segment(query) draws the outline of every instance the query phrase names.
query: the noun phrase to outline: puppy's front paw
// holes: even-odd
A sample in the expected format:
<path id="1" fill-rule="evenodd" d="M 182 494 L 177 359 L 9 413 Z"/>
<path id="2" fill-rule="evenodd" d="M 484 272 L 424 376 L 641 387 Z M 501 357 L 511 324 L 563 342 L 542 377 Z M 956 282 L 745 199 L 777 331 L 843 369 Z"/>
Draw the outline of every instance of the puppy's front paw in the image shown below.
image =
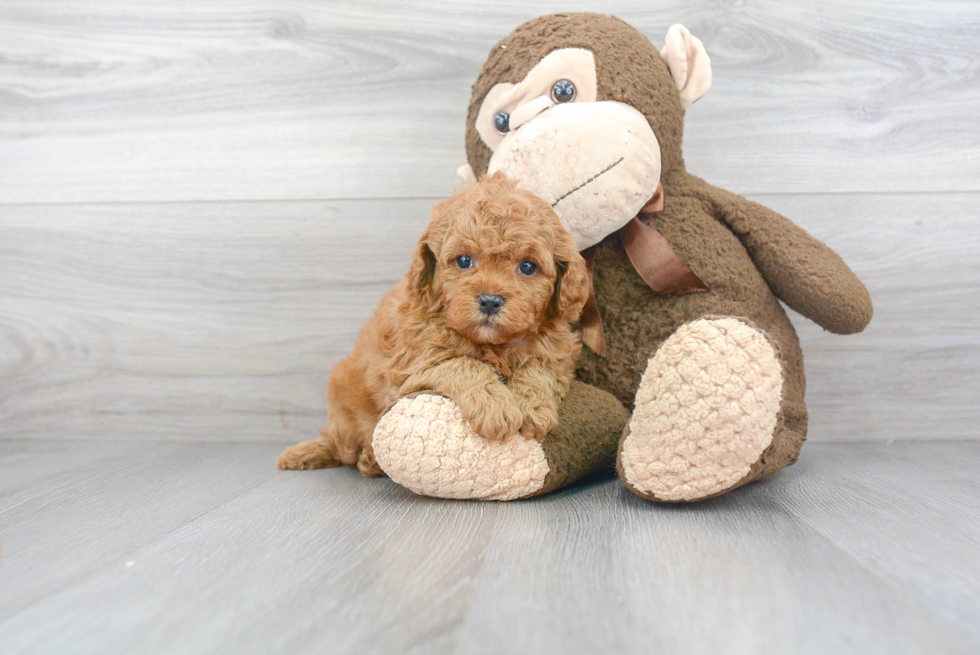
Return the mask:
<path id="1" fill-rule="evenodd" d="M 455 399 L 464 417 L 468 421 L 475 432 L 489 439 L 503 439 L 518 433 L 523 422 L 523 413 L 511 394 L 503 384 L 488 387 L 485 393 L 469 395 L 462 399 Z"/>
<path id="2" fill-rule="evenodd" d="M 522 425 L 520 431 L 524 437 L 541 442 L 558 426 L 558 417 L 557 410 L 547 407 L 534 407 L 530 409 L 525 409 Z"/>

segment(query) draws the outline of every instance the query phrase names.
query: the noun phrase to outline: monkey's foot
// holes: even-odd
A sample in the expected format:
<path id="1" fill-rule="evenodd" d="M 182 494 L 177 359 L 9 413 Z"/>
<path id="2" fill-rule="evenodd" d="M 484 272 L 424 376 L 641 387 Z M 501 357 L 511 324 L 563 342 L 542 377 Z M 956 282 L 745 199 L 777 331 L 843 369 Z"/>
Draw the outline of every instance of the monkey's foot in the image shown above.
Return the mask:
<path id="1" fill-rule="evenodd" d="M 613 395 L 578 381 L 573 381 L 568 393 L 559 406 L 559 425 L 541 442 L 516 434 L 501 440 L 486 439 L 473 431 L 452 399 L 430 393 L 402 398 L 379 422 L 373 436 L 374 454 L 382 469 L 396 482 L 419 494 L 445 498 L 491 500 L 513 500 L 543 494 L 568 485 L 592 473 L 611 471 L 620 439 L 630 414 Z"/>
<path id="2" fill-rule="evenodd" d="M 716 496 L 751 481 L 773 439 L 781 404 L 782 378 L 781 367 L 773 347 L 763 333 L 737 318 L 699 319 L 682 326 L 664 342 L 649 362 L 638 388 L 634 412 L 621 441 L 617 462 L 618 474 L 630 490 L 646 499 L 670 502 L 685 502 Z"/>
<path id="3" fill-rule="evenodd" d="M 549 468 L 542 444 L 517 434 L 498 440 L 484 438 L 472 430 L 454 401 L 443 396 L 423 393 L 415 396 L 402 398 L 380 419 L 373 436 L 373 448 L 378 464 L 392 480 L 418 494 L 440 498 L 494 500 L 511 500 L 532 496 L 542 490 Z"/>

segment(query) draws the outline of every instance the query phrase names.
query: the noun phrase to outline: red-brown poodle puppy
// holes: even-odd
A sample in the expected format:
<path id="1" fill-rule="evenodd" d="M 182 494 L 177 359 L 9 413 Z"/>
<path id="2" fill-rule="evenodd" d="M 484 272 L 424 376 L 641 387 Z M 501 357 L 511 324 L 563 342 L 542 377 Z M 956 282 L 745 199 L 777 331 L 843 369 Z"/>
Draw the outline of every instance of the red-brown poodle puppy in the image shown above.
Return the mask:
<path id="1" fill-rule="evenodd" d="M 415 251 L 411 270 L 385 298 L 361 331 L 352 354 L 335 366 L 327 386 L 328 421 L 319 439 L 300 443 L 282 452 L 277 465 L 284 469 L 306 469 L 356 464 L 365 476 L 384 475 L 373 456 L 372 436 L 379 418 L 401 397 L 416 391 L 431 391 L 452 398 L 477 434 L 497 440 L 519 432 L 540 441 L 556 426 L 558 404 L 569 388 L 581 342 L 568 323 L 577 320 L 587 299 L 590 283 L 585 262 L 549 204 L 497 173 L 463 189 L 433 208 L 433 215 Z"/>

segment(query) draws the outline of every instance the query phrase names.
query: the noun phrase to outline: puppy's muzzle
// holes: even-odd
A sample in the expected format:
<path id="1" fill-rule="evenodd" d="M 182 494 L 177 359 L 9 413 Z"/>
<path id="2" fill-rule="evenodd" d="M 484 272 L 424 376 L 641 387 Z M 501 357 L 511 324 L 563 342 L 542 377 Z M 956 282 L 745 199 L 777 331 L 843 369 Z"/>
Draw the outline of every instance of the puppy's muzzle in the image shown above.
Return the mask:
<path id="1" fill-rule="evenodd" d="M 489 316 L 496 314 L 500 311 L 504 303 L 504 298 L 499 295 L 494 295 L 483 293 L 478 295 L 478 301 L 481 312 L 486 315 Z"/>

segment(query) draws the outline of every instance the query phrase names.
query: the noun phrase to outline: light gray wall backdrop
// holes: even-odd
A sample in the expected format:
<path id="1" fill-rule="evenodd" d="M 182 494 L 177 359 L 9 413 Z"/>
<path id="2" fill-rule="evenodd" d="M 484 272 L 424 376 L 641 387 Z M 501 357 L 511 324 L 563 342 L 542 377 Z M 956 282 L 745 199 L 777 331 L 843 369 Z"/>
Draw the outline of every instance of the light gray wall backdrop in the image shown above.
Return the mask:
<path id="1" fill-rule="evenodd" d="M 977 439 L 980 379 L 980 4 L 948 0 L 905 2 L 864 0 L 529 2 L 497 1 L 340 2 L 1 0 L 0 5 L 0 438 L 78 438 L 254 440 L 311 438 L 324 421 L 323 391 L 331 365 L 344 355 L 378 299 L 402 274 L 431 204 L 450 193 L 456 167 L 464 161 L 464 120 L 471 85 L 492 45 L 525 19 L 560 10 L 614 13 L 642 30 L 659 47 L 670 23 L 682 22 L 703 40 L 713 61 L 714 88 L 686 114 L 685 152 L 689 171 L 784 213 L 841 253 L 872 291 L 877 317 L 861 336 L 834 337 L 794 314 L 806 355 L 812 440 Z"/>

